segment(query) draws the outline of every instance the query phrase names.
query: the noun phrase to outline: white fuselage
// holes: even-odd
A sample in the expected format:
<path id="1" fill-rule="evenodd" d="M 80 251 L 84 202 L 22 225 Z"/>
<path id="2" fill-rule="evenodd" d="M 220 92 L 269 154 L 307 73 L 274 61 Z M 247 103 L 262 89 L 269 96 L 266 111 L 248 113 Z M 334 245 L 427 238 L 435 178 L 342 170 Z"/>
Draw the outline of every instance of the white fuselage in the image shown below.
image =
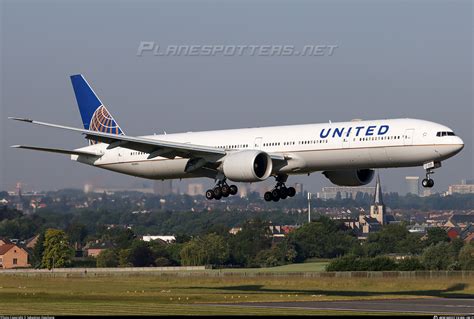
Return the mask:
<path id="1" fill-rule="evenodd" d="M 464 146 L 463 141 L 452 133 L 451 128 L 432 122 L 413 119 L 390 119 L 388 120 L 356 121 L 333 123 L 298 125 L 224 130 L 145 136 L 144 138 L 215 147 L 231 153 L 243 150 L 257 149 L 265 152 L 284 156 L 287 160 L 284 165 L 275 166 L 272 174 L 303 174 L 320 171 L 367 168 L 380 168 L 418 166 L 431 162 L 440 162 L 458 153 Z M 177 157 L 171 159 L 163 157 L 148 158 L 149 154 L 119 147 L 107 151 L 107 144 L 100 143 L 80 149 L 102 152 L 103 156 L 99 158 L 72 155 L 72 159 L 98 167 L 122 173 L 152 179 L 169 179 L 199 177 L 204 175 L 185 172 L 185 166 L 189 159 Z"/>

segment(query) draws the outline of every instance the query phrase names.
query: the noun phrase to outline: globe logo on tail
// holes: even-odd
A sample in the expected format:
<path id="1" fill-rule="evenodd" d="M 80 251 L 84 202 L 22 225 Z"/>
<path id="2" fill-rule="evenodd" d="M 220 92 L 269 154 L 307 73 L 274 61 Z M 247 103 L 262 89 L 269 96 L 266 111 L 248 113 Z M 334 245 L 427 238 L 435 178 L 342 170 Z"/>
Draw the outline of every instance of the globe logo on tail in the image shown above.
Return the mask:
<path id="1" fill-rule="evenodd" d="M 89 129 L 95 131 L 112 134 L 123 135 L 123 133 L 121 129 L 116 122 L 112 116 L 108 111 L 105 106 L 101 105 L 101 106 L 97 108 L 92 117 L 90 122 Z M 97 144 L 97 141 L 90 140 L 91 144 Z"/>

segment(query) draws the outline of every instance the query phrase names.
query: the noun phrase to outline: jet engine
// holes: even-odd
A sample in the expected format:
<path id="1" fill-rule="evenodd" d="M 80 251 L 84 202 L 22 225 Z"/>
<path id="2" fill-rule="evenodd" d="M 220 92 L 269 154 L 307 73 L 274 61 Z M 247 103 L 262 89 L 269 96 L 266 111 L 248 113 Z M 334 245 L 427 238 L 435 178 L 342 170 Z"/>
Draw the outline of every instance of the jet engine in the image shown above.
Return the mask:
<path id="1" fill-rule="evenodd" d="M 222 167 L 223 173 L 229 179 L 236 182 L 254 182 L 266 180 L 271 175 L 272 169 L 272 161 L 269 155 L 265 152 L 254 150 L 246 150 L 228 154 L 224 159 Z"/>
<path id="2" fill-rule="evenodd" d="M 371 182 L 374 176 L 374 169 L 355 169 L 353 170 L 346 170 L 328 171 L 324 171 L 323 174 L 334 184 L 340 186 L 358 186 L 365 185 Z"/>

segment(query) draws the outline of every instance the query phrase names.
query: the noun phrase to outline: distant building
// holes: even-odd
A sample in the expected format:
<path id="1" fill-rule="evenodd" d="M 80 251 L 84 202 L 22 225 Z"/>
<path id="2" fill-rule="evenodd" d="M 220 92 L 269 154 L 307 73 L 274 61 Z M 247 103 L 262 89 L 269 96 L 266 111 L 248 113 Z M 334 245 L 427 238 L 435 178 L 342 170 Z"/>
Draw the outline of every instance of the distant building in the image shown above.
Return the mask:
<path id="1" fill-rule="evenodd" d="M 444 227 L 449 228 L 456 227 L 460 228 L 464 228 L 473 224 L 474 224 L 474 213 L 473 215 L 463 214 L 452 214 L 444 225 Z"/>
<path id="2" fill-rule="evenodd" d="M 241 231 L 243 229 L 240 227 L 233 227 L 235 228 L 231 228 L 229 231 L 230 234 L 235 235 Z"/>
<path id="3" fill-rule="evenodd" d="M 281 238 L 285 237 L 291 232 L 298 228 L 298 226 L 290 225 L 282 225 L 284 226 L 278 225 L 269 225 L 268 227 L 272 237 L 275 238 Z M 229 234 L 235 235 L 241 231 L 243 229 L 240 227 L 234 227 L 229 230 Z"/>
<path id="4" fill-rule="evenodd" d="M 39 234 L 34 236 L 33 237 L 28 239 L 27 241 L 26 239 L 26 247 L 32 249 L 34 248 L 39 239 L 40 235 Z"/>
<path id="5" fill-rule="evenodd" d="M 406 176 L 405 179 L 407 193 L 418 196 L 420 195 L 419 184 L 419 176 Z"/>
<path id="6" fill-rule="evenodd" d="M 382 225 L 386 224 L 385 211 L 385 206 L 383 202 L 382 196 L 382 192 L 381 187 L 379 175 L 377 175 L 375 191 L 374 199 L 374 203 L 370 206 L 370 217 L 376 219 L 378 223 Z"/>
<path id="7" fill-rule="evenodd" d="M 28 253 L 22 248 L 14 244 L 5 244 L 0 246 L 0 269 L 22 268 L 31 266 L 28 263 Z"/>
<path id="8" fill-rule="evenodd" d="M 351 198 L 356 199 L 357 193 L 368 194 L 373 194 L 375 190 L 375 187 L 367 186 L 350 187 L 348 186 L 331 186 L 329 187 L 323 187 L 321 192 L 317 192 L 317 198 L 325 200 L 331 199 L 335 199 L 339 193 L 342 199 L 346 199 Z"/>
<path id="9" fill-rule="evenodd" d="M 148 242 L 158 240 L 160 240 L 167 243 L 172 243 L 176 241 L 176 238 L 177 237 L 173 236 L 153 235 L 146 235 L 142 237 L 142 239 L 143 241 Z"/>
<path id="10" fill-rule="evenodd" d="M 114 244 L 110 242 L 103 242 L 96 240 L 98 241 L 88 243 L 84 248 L 85 256 L 93 257 L 97 257 L 101 252 L 107 249 L 111 249 L 116 248 Z"/>
<path id="11" fill-rule="evenodd" d="M 457 193 L 458 194 L 474 194 L 474 184 L 459 184 L 457 185 L 450 185 L 448 188 L 447 194 L 450 195 Z"/>
<path id="12" fill-rule="evenodd" d="M 304 190 L 303 185 L 302 183 L 296 183 L 295 182 L 294 187 L 296 191 L 296 195 L 298 195 L 303 196 L 304 194 L 303 195 Z"/>
<path id="13" fill-rule="evenodd" d="M 461 231 L 460 229 L 456 227 L 453 227 L 447 230 L 447 236 L 452 240 L 459 237 Z"/>
<path id="14" fill-rule="evenodd" d="M 204 188 L 203 184 L 197 183 L 191 183 L 189 184 L 188 185 L 188 189 L 187 194 L 191 196 L 196 196 L 205 194 L 204 193 Z"/>
<path id="15" fill-rule="evenodd" d="M 469 234 L 464 238 L 464 241 L 465 243 L 469 243 L 473 242 L 474 244 L 474 232 L 473 232 Z"/>
<path id="16" fill-rule="evenodd" d="M 432 188 L 423 188 L 421 196 L 426 197 L 428 197 L 432 195 L 433 194 L 432 192 Z"/>
<path id="17" fill-rule="evenodd" d="M 460 233 L 460 238 L 462 238 L 465 242 L 469 242 L 473 240 L 474 238 L 474 224 L 471 224 L 462 229 Z"/>
<path id="18" fill-rule="evenodd" d="M 244 198 L 248 196 L 248 189 L 246 185 L 239 185 L 238 187 L 238 191 L 239 197 Z"/>
<path id="19" fill-rule="evenodd" d="M 152 188 L 148 188 L 144 187 L 146 188 L 93 188 L 93 192 L 97 194 L 101 194 L 112 195 L 119 192 L 136 192 L 140 193 L 149 194 L 154 193 L 154 190 Z"/>
<path id="20" fill-rule="evenodd" d="M 288 225 L 282 226 L 274 225 L 270 225 L 269 228 L 272 235 L 272 237 L 286 237 L 290 232 L 294 231 L 297 227 L 298 226 Z"/>
<path id="21" fill-rule="evenodd" d="M 172 180 L 165 180 L 161 181 L 154 181 L 153 188 L 154 194 L 157 195 L 164 196 L 172 194 Z"/>
<path id="22" fill-rule="evenodd" d="M 343 222 L 346 226 L 356 230 L 360 239 L 366 238 L 369 233 L 379 231 L 383 225 L 387 224 L 394 221 L 393 216 L 386 214 L 386 208 L 383 202 L 381 185 L 379 175 L 377 175 L 374 197 L 374 201 L 370 208 L 370 212 L 369 216 L 362 214 L 360 214 L 358 219 L 347 219 Z"/>
<path id="23" fill-rule="evenodd" d="M 92 192 L 93 190 L 93 186 L 90 184 L 85 184 L 84 187 L 84 193 L 86 193 L 87 194 Z"/>
<path id="24" fill-rule="evenodd" d="M 408 225 L 408 230 L 410 233 L 425 234 L 426 234 L 428 226 L 427 224 L 417 224 L 409 226 Z"/>
<path id="25" fill-rule="evenodd" d="M 137 211 L 132 211 L 132 214 L 149 214 L 152 212 L 149 210 L 135 210 Z"/>
<path id="26" fill-rule="evenodd" d="M 459 227 L 449 227 L 446 229 L 448 237 L 452 240 L 452 239 L 459 238 L 463 240 L 464 242 L 469 243 L 474 240 L 474 223 L 473 225 L 472 223 L 467 225 L 467 226 L 463 228 Z"/>

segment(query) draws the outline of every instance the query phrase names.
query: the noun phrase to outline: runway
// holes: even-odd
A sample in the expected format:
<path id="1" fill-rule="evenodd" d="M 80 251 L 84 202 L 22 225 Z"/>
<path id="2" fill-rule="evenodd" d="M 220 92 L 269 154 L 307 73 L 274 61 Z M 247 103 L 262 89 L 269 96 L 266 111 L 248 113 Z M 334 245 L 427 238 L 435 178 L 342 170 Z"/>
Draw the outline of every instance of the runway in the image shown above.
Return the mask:
<path id="1" fill-rule="evenodd" d="M 232 306 L 266 308 L 285 308 L 311 310 L 345 311 L 364 312 L 390 312 L 420 314 L 436 314 L 463 315 L 474 314 L 474 300 L 468 299 L 428 298 L 430 299 L 397 299 L 375 300 L 337 301 L 313 301 L 291 302 L 274 302 L 244 303 L 220 305 L 214 304 L 217 306 Z"/>

